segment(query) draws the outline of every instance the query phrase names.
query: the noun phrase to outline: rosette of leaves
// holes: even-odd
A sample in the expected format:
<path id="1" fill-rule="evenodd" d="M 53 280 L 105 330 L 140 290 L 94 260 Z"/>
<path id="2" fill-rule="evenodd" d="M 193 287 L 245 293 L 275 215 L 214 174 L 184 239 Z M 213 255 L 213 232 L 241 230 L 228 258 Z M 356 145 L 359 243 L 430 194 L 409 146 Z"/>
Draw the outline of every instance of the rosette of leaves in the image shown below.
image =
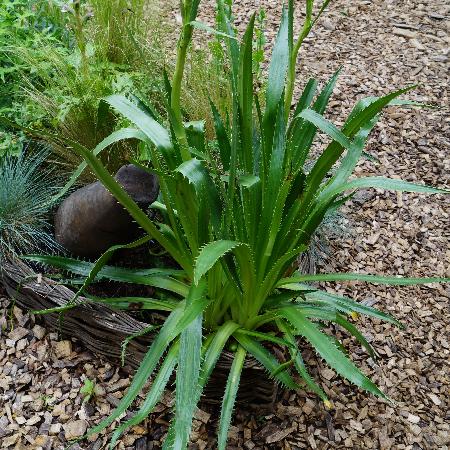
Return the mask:
<path id="1" fill-rule="evenodd" d="M 6 157 L 0 158 L 0 259 L 7 254 L 12 255 L 23 254 L 39 250 L 54 250 L 59 248 L 53 238 L 49 221 L 49 216 L 53 199 L 60 189 L 60 181 L 51 168 L 44 168 L 44 162 L 49 152 L 42 150 L 34 154 L 27 155 L 23 153 L 18 157 Z"/>
<path id="2" fill-rule="evenodd" d="M 179 265 L 179 270 L 150 269 L 146 271 L 125 270 L 105 265 L 114 248 L 93 264 L 55 257 L 31 257 L 87 276 L 86 285 L 96 277 L 150 284 L 166 292 L 163 297 L 146 300 L 146 308 L 167 311 L 167 318 L 159 329 L 130 386 L 114 412 L 88 433 L 98 433 L 120 417 L 136 398 L 151 377 L 152 383 L 138 412 L 114 431 L 111 448 L 125 430 L 143 420 L 154 409 L 174 370 L 176 374 L 174 415 L 163 449 L 185 449 L 189 440 L 193 414 L 218 359 L 225 348 L 234 349 L 235 354 L 224 393 L 216 447 L 224 450 L 243 365 L 247 356 L 253 356 L 277 382 L 295 390 L 301 382 L 330 406 L 326 393 L 311 376 L 302 358 L 301 336 L 339 374 L 355 385 L 382 398 L 387 397 L 344 353 L 322 324 L 336 324 L 352 335 L 374 356 L 373 349 L 351 320 L 356 312 L 399 325 L 393 316 L 345 297 L 331 294 L 309 283 L 323 281 L 352 280 L 399 285 L 450 281 L 442 278 L 404 278 L 352 273 L 302 274 L 292 269 L 299 255 L 307 250 L 312 237 L 328 212 L 336 210 L 361 187 L 434 194 L 449 194 L 445 190 L 382 177 L 350 178 L 384 106 L 406 103 L 396 99 L 411 88 L 405 88 L 379 98 L 371 97 L 358 101 L 342 127 L 338 128 L 323 117 L 338 75 L 334 75 L 319 93 L 317 80 L 309 80 L 295 107 L 291 110 L 297 56 L 303 40 L 328 4 L 327 0 L 313 18 L 313 0 L 307 0 L 305 24 L 296 41 L 293 32 L 293 0 L 284 8 L 263 91 L 255 95 L 253 45 L 255 15 L 251 19 L 244 35 L 239 39 L 222 0 L 217 1 L 220 27 L 216 32 L 226 37 L 233 110 L 224 118 L 211 103 L 215 126 L 215 144 L 206 143 L 202 123 L 183 123 L 180 102 L 183 70 L 200 0 L 183 0 L 181 4 L 182 27 L 173 82 L 166 81 L 170 128 L 165 128 L 147 109 L 123 96 L 112 95 L 105 100 L 135 126 L 114 133 L 93 151 L 73 142 L 69 143 L 85 160 L 95 174 L 147 233 L 147 237 L 130 245 L 137 245 L 151 238 L 158 242 Z M 167 219 L 164 223 L 153 223 L 106 170 L 97 155 L 115 141 L 128 138 L 140 138 L 149 148 L 148 170 L 159 175 L 162 202 L 155 205 Z M 329 141 L 309 170 L 307 164 L 318 130 L 328 135 Z M 283 347 L 290 360 L 282 365 L 270 348 L 273 344 Z M 116 299 L 117 307 L 125 307 L 136 299 Z M 257 99 L 262 96 L 265 104 L 263 109 Z M 102 299 L 113 305 L 115 299 Z"/>

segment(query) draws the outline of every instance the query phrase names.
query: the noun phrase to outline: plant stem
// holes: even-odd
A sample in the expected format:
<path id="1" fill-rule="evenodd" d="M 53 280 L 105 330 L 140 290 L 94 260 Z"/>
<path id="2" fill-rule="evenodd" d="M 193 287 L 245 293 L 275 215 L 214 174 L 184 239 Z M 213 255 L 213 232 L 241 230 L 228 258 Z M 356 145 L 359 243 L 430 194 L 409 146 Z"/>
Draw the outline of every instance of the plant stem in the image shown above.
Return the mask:
<path id="1" fill-rule="evenodd" d="M 171 107 L 174 117 L 173 129 L 181 148 L 181 155 L 184 162 L 191 158 L 188 147 L 186 132 L 184 128 L 180 102 L 181 98 L 181 89 L 187 53 L 188 48 L 192 39 L 193 27 L 189 24 L 190 11 L 182 10 L 183 22 L 183 26 L 178 44 L 177 59 L 172 82 L 171 103 Z M 190 9 L 186 4 L 181 8 Z"/>
<path id="2" fill-rule="evenodd" d="M 77 45 L 79 49 L 81 57 L 81 67 L 83 76 L 88 76 L 88 64 L 86 52 L 86 42 L 83 30 L 83 18 L 82 18 L 80 1 L 76 1 L 74 4 L 74 22 L 75 20 L 74 28 Z"/>

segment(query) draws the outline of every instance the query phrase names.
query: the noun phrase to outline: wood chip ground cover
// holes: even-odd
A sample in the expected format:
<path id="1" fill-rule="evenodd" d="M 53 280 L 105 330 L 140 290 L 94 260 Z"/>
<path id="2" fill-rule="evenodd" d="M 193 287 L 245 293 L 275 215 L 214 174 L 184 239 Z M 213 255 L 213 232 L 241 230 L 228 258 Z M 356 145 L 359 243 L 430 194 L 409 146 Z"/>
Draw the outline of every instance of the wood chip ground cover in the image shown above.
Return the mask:
<path id="1" fill-rule="evenodd" d="M 449 397 L 450 321 L 449 306 L 450 290 L 448 286 L 389 288 L 358 283 L 333 283 L 328 288 L 367 302 L 393 314 L 404 323 L 407 329 L 401 330 L 374 320 L 359 319 L 363 331 L 381 356 L 376 365 L 354 341 L 341 336 L 353 359 L 362 366 L 395 402 L 392 406 L 358 391 L 339 378 L 312 353 L 305 356 L 331 398 L 335 408 L 327 412 L 318 399 L 306 392 L 286 393 L 270 416 L 252 416 L 238 411 L 230 436 L 230 449 L 447 449 L 450 445 Z M 420 84 L 408 97 L 438 105 L 439 109 L 417 110 L 389 108 L 372 136 L 368 151 L 380 160 L 379 166 L 367 161 L 358 166 L 357 175 L 379 174 L 448 188 L 450 169 L 449 73 L 449 6 L 444 0 L 422 3 L 416 0 L 358 1 L 336 0 L 305 46 L 299 66 L 300 86 L 312 75 L 323 82 L 340 66 L 344 68 L 332 104 L 332 118 L 339 123 L 356 99 L 368 95 L 380 95 L 409 84 Z M 107 415 L 127 388 L 129 380 L 125 373 L 85 351 L 75 342 L 61 341 L 56 333 L 50 333 L 3 297 L 0 304 L 0 449 L 63 449 L 69 437 L 75 437 Z M 345 207 L 345 214 L 352 227 L 352 233 L 334 246 L 333 255 L 323 268 L 371 273 L 450 276 L 449 222 L 449 200 L 441 197 L 365 191 Z M 168 426 L 172 398 L 168 393 L 147 422 L 132 429 L 120 442 L 119 449 L 158 449 Z M 266 8 L 269 37 L 273 38 L 281 7 L 278 1 L 242 1 L 236 1 L 236 16 L 243 27 L 252 11 L 261 6 Z M 214 449 L 215 416 L 200 410 L 195 423 L 191 447 L 195 449 Z M 86 377 L 97 384 L 97 397 L 84 404 L 80 391 Z M 73 448 L 97 450 L 103 447 L 106 437 L 102 435 Z M 214 2 L 210 0 L 202 20 L 212 23 Z"/>

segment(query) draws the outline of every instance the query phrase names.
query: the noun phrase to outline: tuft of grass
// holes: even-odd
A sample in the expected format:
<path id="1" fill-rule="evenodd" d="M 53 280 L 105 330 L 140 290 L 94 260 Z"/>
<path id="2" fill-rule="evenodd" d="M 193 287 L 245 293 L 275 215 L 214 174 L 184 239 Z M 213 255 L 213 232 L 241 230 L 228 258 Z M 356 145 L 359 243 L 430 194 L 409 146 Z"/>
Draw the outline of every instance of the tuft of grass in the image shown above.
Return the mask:
<path id="1" fill-rule="evenodd" d="M 31 155 L 22 154 L 18 157 L 5 157 L 0 159 L 0 258 L 7 254 L 18 255 L 39 250 L 57 250 L 58 246 L 53 237 L 50 224 L 48 218 L 51 207 L 51 200 L 60 189 L 60 179 L 55 173 L 54 169 L 45 167 L 45 162 L 49 151 L 41 150 Z"/>

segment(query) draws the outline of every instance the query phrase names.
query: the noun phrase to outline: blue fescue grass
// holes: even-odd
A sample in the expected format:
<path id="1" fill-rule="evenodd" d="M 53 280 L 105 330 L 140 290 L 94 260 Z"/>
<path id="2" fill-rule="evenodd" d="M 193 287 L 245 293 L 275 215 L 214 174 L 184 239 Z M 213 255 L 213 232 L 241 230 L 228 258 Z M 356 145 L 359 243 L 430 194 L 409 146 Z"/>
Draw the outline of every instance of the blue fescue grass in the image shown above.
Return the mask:
<path id="1" fill-rule="evenodd" d="M 53 238 L 49 221 L 49 215 L 52 205 L 52 199 L 60 188 L 59 178 L 52 168 L 46 167 L 45 161 L 48 153 L 45 149 L 41 149 L 31 154 L 22 153 L 19 157 L 4 157 L 0 159 L 0 257 L 9 254 L 17 255 L 41 249 L 56 250 L 58 246 Z"/>

